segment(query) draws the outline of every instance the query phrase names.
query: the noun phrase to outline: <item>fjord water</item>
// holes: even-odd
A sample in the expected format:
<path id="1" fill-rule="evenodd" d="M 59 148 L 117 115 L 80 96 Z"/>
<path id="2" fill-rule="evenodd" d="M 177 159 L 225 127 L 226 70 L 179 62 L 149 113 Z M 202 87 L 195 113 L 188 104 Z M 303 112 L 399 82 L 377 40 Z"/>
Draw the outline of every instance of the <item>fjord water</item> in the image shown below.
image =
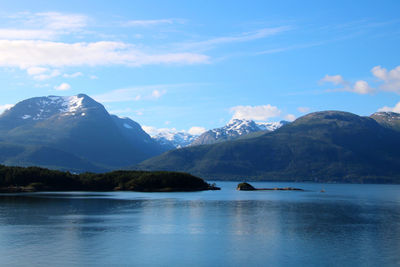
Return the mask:
<path id="1" fill-rule="evenodd" d="M 236 191 L 234 182 L 217 182 L 222 191 L 214 191 L 179 193 L 148 193 L 126 192 L 89 193 L 85 192 L 63 193 L 38 193 L 14 195 L 0 194 L 0 265 L 23 265 L 80 266 L 97 265 L 176 266 L 278 266 L 386 266 L 400 265 L 400 185 L 371 185 L 287 183 L 251 183 L 257 187 L 281 187 L 288 186 L 304 188 L 306 192 L 282 191 L 258 191 L 254 192 Z M 325 193 L 319 192 L 323 188 Z"/>

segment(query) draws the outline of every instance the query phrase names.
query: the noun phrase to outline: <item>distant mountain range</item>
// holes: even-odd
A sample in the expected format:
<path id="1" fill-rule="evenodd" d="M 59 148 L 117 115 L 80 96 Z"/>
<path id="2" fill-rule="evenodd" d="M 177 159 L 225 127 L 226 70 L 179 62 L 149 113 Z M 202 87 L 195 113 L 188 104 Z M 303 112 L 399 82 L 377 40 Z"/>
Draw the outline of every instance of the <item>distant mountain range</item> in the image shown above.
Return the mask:
<path id="1" fill-rule="evenodd" d="M 263 133 L 273 131 L 288 123 L 287 121 L 283 121 L 270 123 L 265 122 L 263 123 L 257 123 L 251 120 L 245 120 L 235 119 L 230 121 L 227 125 L 223 127 L 210 130 L 202 134 L 198 137 L 190 144 L 191 146 L 217 143 L 232 140 L 248 135 L 252 133 L 261 132 Z"/>
<path id="2" fill-rule="evenodd" d="M 147 160 L 136 166 L 136 168 L 151 170 L 171 170 L 188 172 L 209 179 L 248 180 L 275 180 L 298 181 L 339 182 L 380 182 L 400 183 L 400 134 L 398 126 L 400 121 L 400 114 L 378 112 L 369 117 L 362 117 L 351 113 L 336 111 L 326 111 L 308 114 L 272 132 L 265 133 L 259 136 L 202 146 L 194 146 L 168 152 L 154 158 Z"/>
<path id="3" fill-rule="evenodd" d="M 183 131 L 169 130 L 164 131 L 151 137 L 154 139 L 160 144 L 167 147 L 169 149 L 179 148 L 198 145 L 211 144 L 235 139 L 246 136 L 253 133 L 257 133 L 261 134 L 269 131 L 273 131 L 288 123 L 287 121 L 273 122 L 256 122 L 249 120 L 233 119 L 227 125 L 207 131 L 200 135 L 194 135 Z"/>
<path id="4" fill-rule="evenodd" d="M 183 171 L 209 179 L 310 181 L 327 182 L 383 182 L 400 183 L 400 114 L 391 112 L 377 112 L 368 117 L 364 117 L 342 111 L 327 111 L 312 113 L 299 118 L 293 122 L 262 123 L 246 120 L 233 120 L 223 127 L 207 131 L 199 136 L 176 132 L 162 133 L 152 139 L 139 124 L 128 118 L 122 118 L 109 114 L 102 105 L 86 95 L 80 94 L 75 96 L 66 97 L 54 96 L 32 98 L 20 102 L 0 115 L 0 164 L 19 166 L 38 166 L 75 172 L 93 171 L 98 172 L 126 168 L 158 170 Z"/>
<path id="5" fill-rule="evenodd" d="M 198 138 L 198 135 L 194 135 L 183 131 L 178 131 L 169 129 L 164 131 L 163 131 L 151 137 L 161 145 L 165 147 L 169 150 L 177 148 L 180 148 L 188 146 L 197 138 Z"/>
<path id="6" fill-rule="evenodd" d="M 67 97 L 53 96 L 32 98 L 20 102 L 0 116 L 0 163 L 7 165 L 27 166 L 34 165 L 51 168 L 81 172 L 82 171 L 105 171 L 124 167 L 164 152 L 166 149 L 153 140 L 147 133 L 143 131 L 139 124 L 127 118 L 120 118 L 114 115 L 110 115 L 102 105 L 86 95 L 80 94 L 76 96 Z"/>

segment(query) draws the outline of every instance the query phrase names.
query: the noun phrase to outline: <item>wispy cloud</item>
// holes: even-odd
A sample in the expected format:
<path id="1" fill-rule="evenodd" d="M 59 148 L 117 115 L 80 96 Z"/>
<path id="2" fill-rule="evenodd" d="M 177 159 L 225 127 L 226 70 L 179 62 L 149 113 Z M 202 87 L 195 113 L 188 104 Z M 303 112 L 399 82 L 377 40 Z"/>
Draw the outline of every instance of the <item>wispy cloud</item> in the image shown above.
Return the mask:
<path id="1" fill-rule="evenodd" d="M 293 28 L 289 26 L 279 26 L 281 27 L 265 28 L 254 31 L 241 33 L 241 34 L 229 36 L 225 36 L 208 39 L 203 41 L 189 42 L 178 44 L 181 48 L 185 49 L 206 50 L 211 49 L 219 45 L 231 43 L 246 42 L 250 41 L 264 38 L 284 32 L 288 31 Z"/>
<path id="2" fill-rule="evenodd" d="M 326 43 L 324 42 L 320 41 L 322 42 L 315 42 L 307 44 L 302 44 L 286 46 L 273 48 L 264 50 L 255 54 L 259 55 L 268 54 L 272 54 L 284 52 L 294 50 L 300 49 L 309 48 L 322 45 Z"/>
<path id="3" fill-rule="evenodd" d="M 168 89 L 177 88 L 181 87 L 190 86 L 187 84 L 162 84 L 158 85 L 153 85 L 139 86 L 127 88 L 113 90 L 109 92 L 103 94 L 95 95 L 93 98 L 102 103 L 124 102 L 144 100 L 154 100 L 159 98 L 167 93 Z"/>
<path id="4" fill-rule="evenodd" d="M 182 19 L 153 19 L 151 20 L 133 20 L 127 21 L 122 23 L 123 26 L 130 27 L 147 27 L 161 25 L 169 25 L 177 23 L 181 23 L 180 24 L 184 23 L 184 20 Z"/>
<path id="5" fill-rule="evenodd" d="M 21 40 L 0 40 L 0 67 L 18 67 L 23 69 L 31 67 L 44 66 L 56 67 L 69 66 L 93 66 L 116 65 L 136 66 L 166 64 L 203 64 L 209 62 L 209 57 L 203 54 L 191 53 L 164 53 L 156 54 L 146 53 L 135 48 L 135 46 L 121 42 L 109 42 L 105 41 L 101 42 L 85 43 L 70 43 L 43 41 Z"/>
<path id="6" fill-rule="evenodd" d="M 66 78 L 74 78 L 78 77 L 83 76 L 83 73 L 81 72 L 74 72 L 76 73 L 68 74 L 64 74 L 63 77 Z"/>
<path id="7" fill-rule="evenodd" d="M 86 27 L 89 19 L 87 16 L 79 14 L 68 14 L 56 12 L 50 12 L 36 13 L 24 12 L 9 16 L 10 17 L 12 24 L 18 24 L 14 27 L 0 28 L 0 39 L 13 40 L 53 40 L 63 35 L 80 32 Z"/>

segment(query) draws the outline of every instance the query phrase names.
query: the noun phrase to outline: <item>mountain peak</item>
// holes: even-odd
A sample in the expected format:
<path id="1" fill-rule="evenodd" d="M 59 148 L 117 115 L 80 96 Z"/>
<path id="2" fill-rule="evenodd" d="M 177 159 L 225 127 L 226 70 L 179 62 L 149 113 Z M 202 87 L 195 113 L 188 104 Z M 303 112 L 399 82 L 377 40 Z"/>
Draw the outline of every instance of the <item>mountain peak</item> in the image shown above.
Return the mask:
<path id="1" fill-rule="evenodd" d="M 55 115 L 68 116 L 86 116 L 86 112 L 88 109 L 99 108 L 104 109 L 103 106 L 85 94 L 80 94 L 72 96 L 57 96 L 53 95 L 42 97 L 36 97 L 24 100 L 18 103 L 13 107 L 5 112 L 2 116 L 9 116 L 14 119 L 29 121 L 38 121 L 47 119 Z"/>

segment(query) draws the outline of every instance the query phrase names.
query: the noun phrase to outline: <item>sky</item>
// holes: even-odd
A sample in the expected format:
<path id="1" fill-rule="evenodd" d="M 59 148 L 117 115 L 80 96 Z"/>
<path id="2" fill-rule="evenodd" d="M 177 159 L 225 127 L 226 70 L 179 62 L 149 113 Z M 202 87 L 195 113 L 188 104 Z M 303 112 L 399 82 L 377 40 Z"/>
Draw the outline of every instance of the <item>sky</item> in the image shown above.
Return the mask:
<path id="1" fill-rule="evenodd" d="M 205 130 L 220 127 L 235 118 L 262 121 L 292 120 L 311 112 L 326 110 L 340 110 L 366 116 L 378 111 L 400 112 L 400 1 L 235 1 L 93 1 L 89 0 L 81 1 L 0 1 L 0 112 L 25 99 L 38 96 L 87 94 L 104 105 L 110 113 L 133 119 L 153 134 L 162 129 L 175 129 L 197 134 Z"/>

